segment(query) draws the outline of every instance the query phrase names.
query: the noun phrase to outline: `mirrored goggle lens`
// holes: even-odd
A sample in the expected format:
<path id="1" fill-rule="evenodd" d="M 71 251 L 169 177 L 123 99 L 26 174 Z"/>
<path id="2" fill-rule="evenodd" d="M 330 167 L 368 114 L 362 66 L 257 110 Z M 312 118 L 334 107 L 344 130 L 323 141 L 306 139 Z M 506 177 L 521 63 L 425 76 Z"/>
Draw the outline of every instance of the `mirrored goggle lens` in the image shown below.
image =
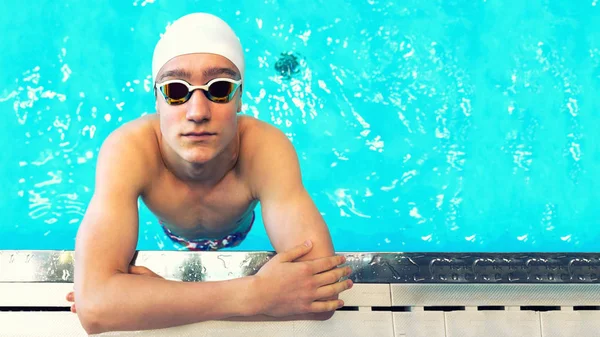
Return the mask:
<path id="1" fill-rule="evenodd" d="M 217 81 L 212 83 L 209 87 L 208 93 L 213 97 L 221 99 L 226 98 L 231 94 L 234 89 L 235 84 L 227 81 Z"/>
<path id="2" fill-rule="evenodd" d="M 161 91 L 169 98 L 175 100 L 180 100 L 186 97 L 189 93 L 188 87 L 184 84 L 175 82 L 176 83 L 172 83 L 166 84 L 161 87 Z"/>

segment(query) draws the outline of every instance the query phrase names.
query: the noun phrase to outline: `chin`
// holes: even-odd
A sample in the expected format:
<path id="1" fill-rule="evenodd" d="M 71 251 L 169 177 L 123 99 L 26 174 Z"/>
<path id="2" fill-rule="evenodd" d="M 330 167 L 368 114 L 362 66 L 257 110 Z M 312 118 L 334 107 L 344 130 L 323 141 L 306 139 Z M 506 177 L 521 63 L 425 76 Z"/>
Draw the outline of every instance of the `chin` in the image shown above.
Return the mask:
<path id="1" fill-rule="evenodd" d="M 214 156 L 184 156 L 183 159 L 192 164 L 204 164 L 208 162 L 214 158 Z"/>
<path id="2" fill-rule="evenodd" d="M 197 164 L 203 164 L 215 158 L 215 152 L 211 150 L 205 149 L 190 149 L 182 152 L 180 155 L 184 160 L 190 163 Z"/>

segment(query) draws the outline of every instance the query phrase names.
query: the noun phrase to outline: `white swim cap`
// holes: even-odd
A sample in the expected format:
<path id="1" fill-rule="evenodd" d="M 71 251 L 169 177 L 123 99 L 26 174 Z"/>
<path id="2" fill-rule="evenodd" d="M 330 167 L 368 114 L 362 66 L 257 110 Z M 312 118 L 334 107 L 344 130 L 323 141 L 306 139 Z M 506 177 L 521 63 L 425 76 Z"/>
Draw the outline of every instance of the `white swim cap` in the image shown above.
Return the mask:
<path id="1" fill-rule="evenodd" d="M 162 37 L 158 42 L 154 50 L 152 65 L 152 71 L 153 83 L 155 85 L 158 73 L 163 66 L 170 60 L 175 57 L 182 55 L 196 53 L 210 53 L 220 55 L 230 60 L 238 69 L 243 80 L 244 78 L 244 57 L 242 47 L 239 39 L 229 25 L 221 19 L 211 14 L 205 13 L 193 13 L 181 17 L 168 27 Z"/>

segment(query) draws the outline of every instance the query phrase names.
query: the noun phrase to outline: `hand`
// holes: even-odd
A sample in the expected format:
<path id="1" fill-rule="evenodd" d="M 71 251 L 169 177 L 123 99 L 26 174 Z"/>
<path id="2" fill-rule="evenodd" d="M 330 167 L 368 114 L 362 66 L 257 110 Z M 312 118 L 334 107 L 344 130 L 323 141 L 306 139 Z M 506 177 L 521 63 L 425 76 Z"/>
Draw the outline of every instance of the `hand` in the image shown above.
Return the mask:
<path id="1" fill-rule="evenodd" d="M 258 313 L 276 317 L 333 311 L 343 306 L 343 301 L 334 299 L 338 294 L 352 287 L 352 280 L 339 281 L 342 277 L 350 275 L 351 271 L 350 267 L 336 267 L 346 261 L 342 255 L 322 258 L 311 261 L 293 262 L 306 254 L 312 249 L 312 244 L 308 242 L 277 255 L 264 265 L 255 276 L 258 291 L 257 298 Z"/>
<path id="2" fill-rule="evenodd" d="M 141 266 L 135 266 L 131 265 L 130 264 L 128 273 L 131 274 L 139 275 L 143 275 L 151 277 L 155 277 L 162 278 L 161 276 L 155 273 L 149 269 L 145 267 Z M 67 301 L 72 302 L 73 302 L 70 309 L 71 312 L 76 313 L 76 307 L 74 294 L 73 290 L 66 295 L 66 297 Z"/>

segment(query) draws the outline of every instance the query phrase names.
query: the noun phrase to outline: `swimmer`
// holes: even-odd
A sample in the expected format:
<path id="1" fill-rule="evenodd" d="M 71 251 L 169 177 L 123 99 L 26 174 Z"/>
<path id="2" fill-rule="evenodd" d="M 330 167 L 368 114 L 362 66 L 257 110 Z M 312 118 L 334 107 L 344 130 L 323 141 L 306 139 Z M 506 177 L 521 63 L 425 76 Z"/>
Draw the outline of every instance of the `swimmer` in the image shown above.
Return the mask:
<path id="1" fill-rule="evenodd" d="M 74 291 L 66 296 L 88 334 L 116 331 L 159 329 L 209 320 L 238 319 L 327 319 L 343 304 L 338 295 L 353 285 L 350 280 L 338 281 L 350 273 L 349 267 L 341 267 L 345 258 L 335 255 L 330 234 L 324 220 L 303 185 L 297 155 L 293 146 L 283 132 L 271 125 L 249 116 L 241 115 L 245 68 L 243 50 L 239 39 L 229 25 L 219 18 L 204 12 L 184 15 L 170 25 L 155 47 L 152 62 L 152 78 L 155 96 L 156 112 L 124 124 L 109 135 L 102 144 L 97 160 L 95 190 L 76 237 Z M 252 228 L 256 215 L 254 209 L 260 201 L 266 232 L 277 254 L 253 276 L 218 282 L 185 282 L 166 280 L 147 268 L 129 265 L 135 252 L 139 232 L 138 198 L 154 213 L 168 238 L 185 249 L 197 251 L 212 251 L 239 245 Z"/>

